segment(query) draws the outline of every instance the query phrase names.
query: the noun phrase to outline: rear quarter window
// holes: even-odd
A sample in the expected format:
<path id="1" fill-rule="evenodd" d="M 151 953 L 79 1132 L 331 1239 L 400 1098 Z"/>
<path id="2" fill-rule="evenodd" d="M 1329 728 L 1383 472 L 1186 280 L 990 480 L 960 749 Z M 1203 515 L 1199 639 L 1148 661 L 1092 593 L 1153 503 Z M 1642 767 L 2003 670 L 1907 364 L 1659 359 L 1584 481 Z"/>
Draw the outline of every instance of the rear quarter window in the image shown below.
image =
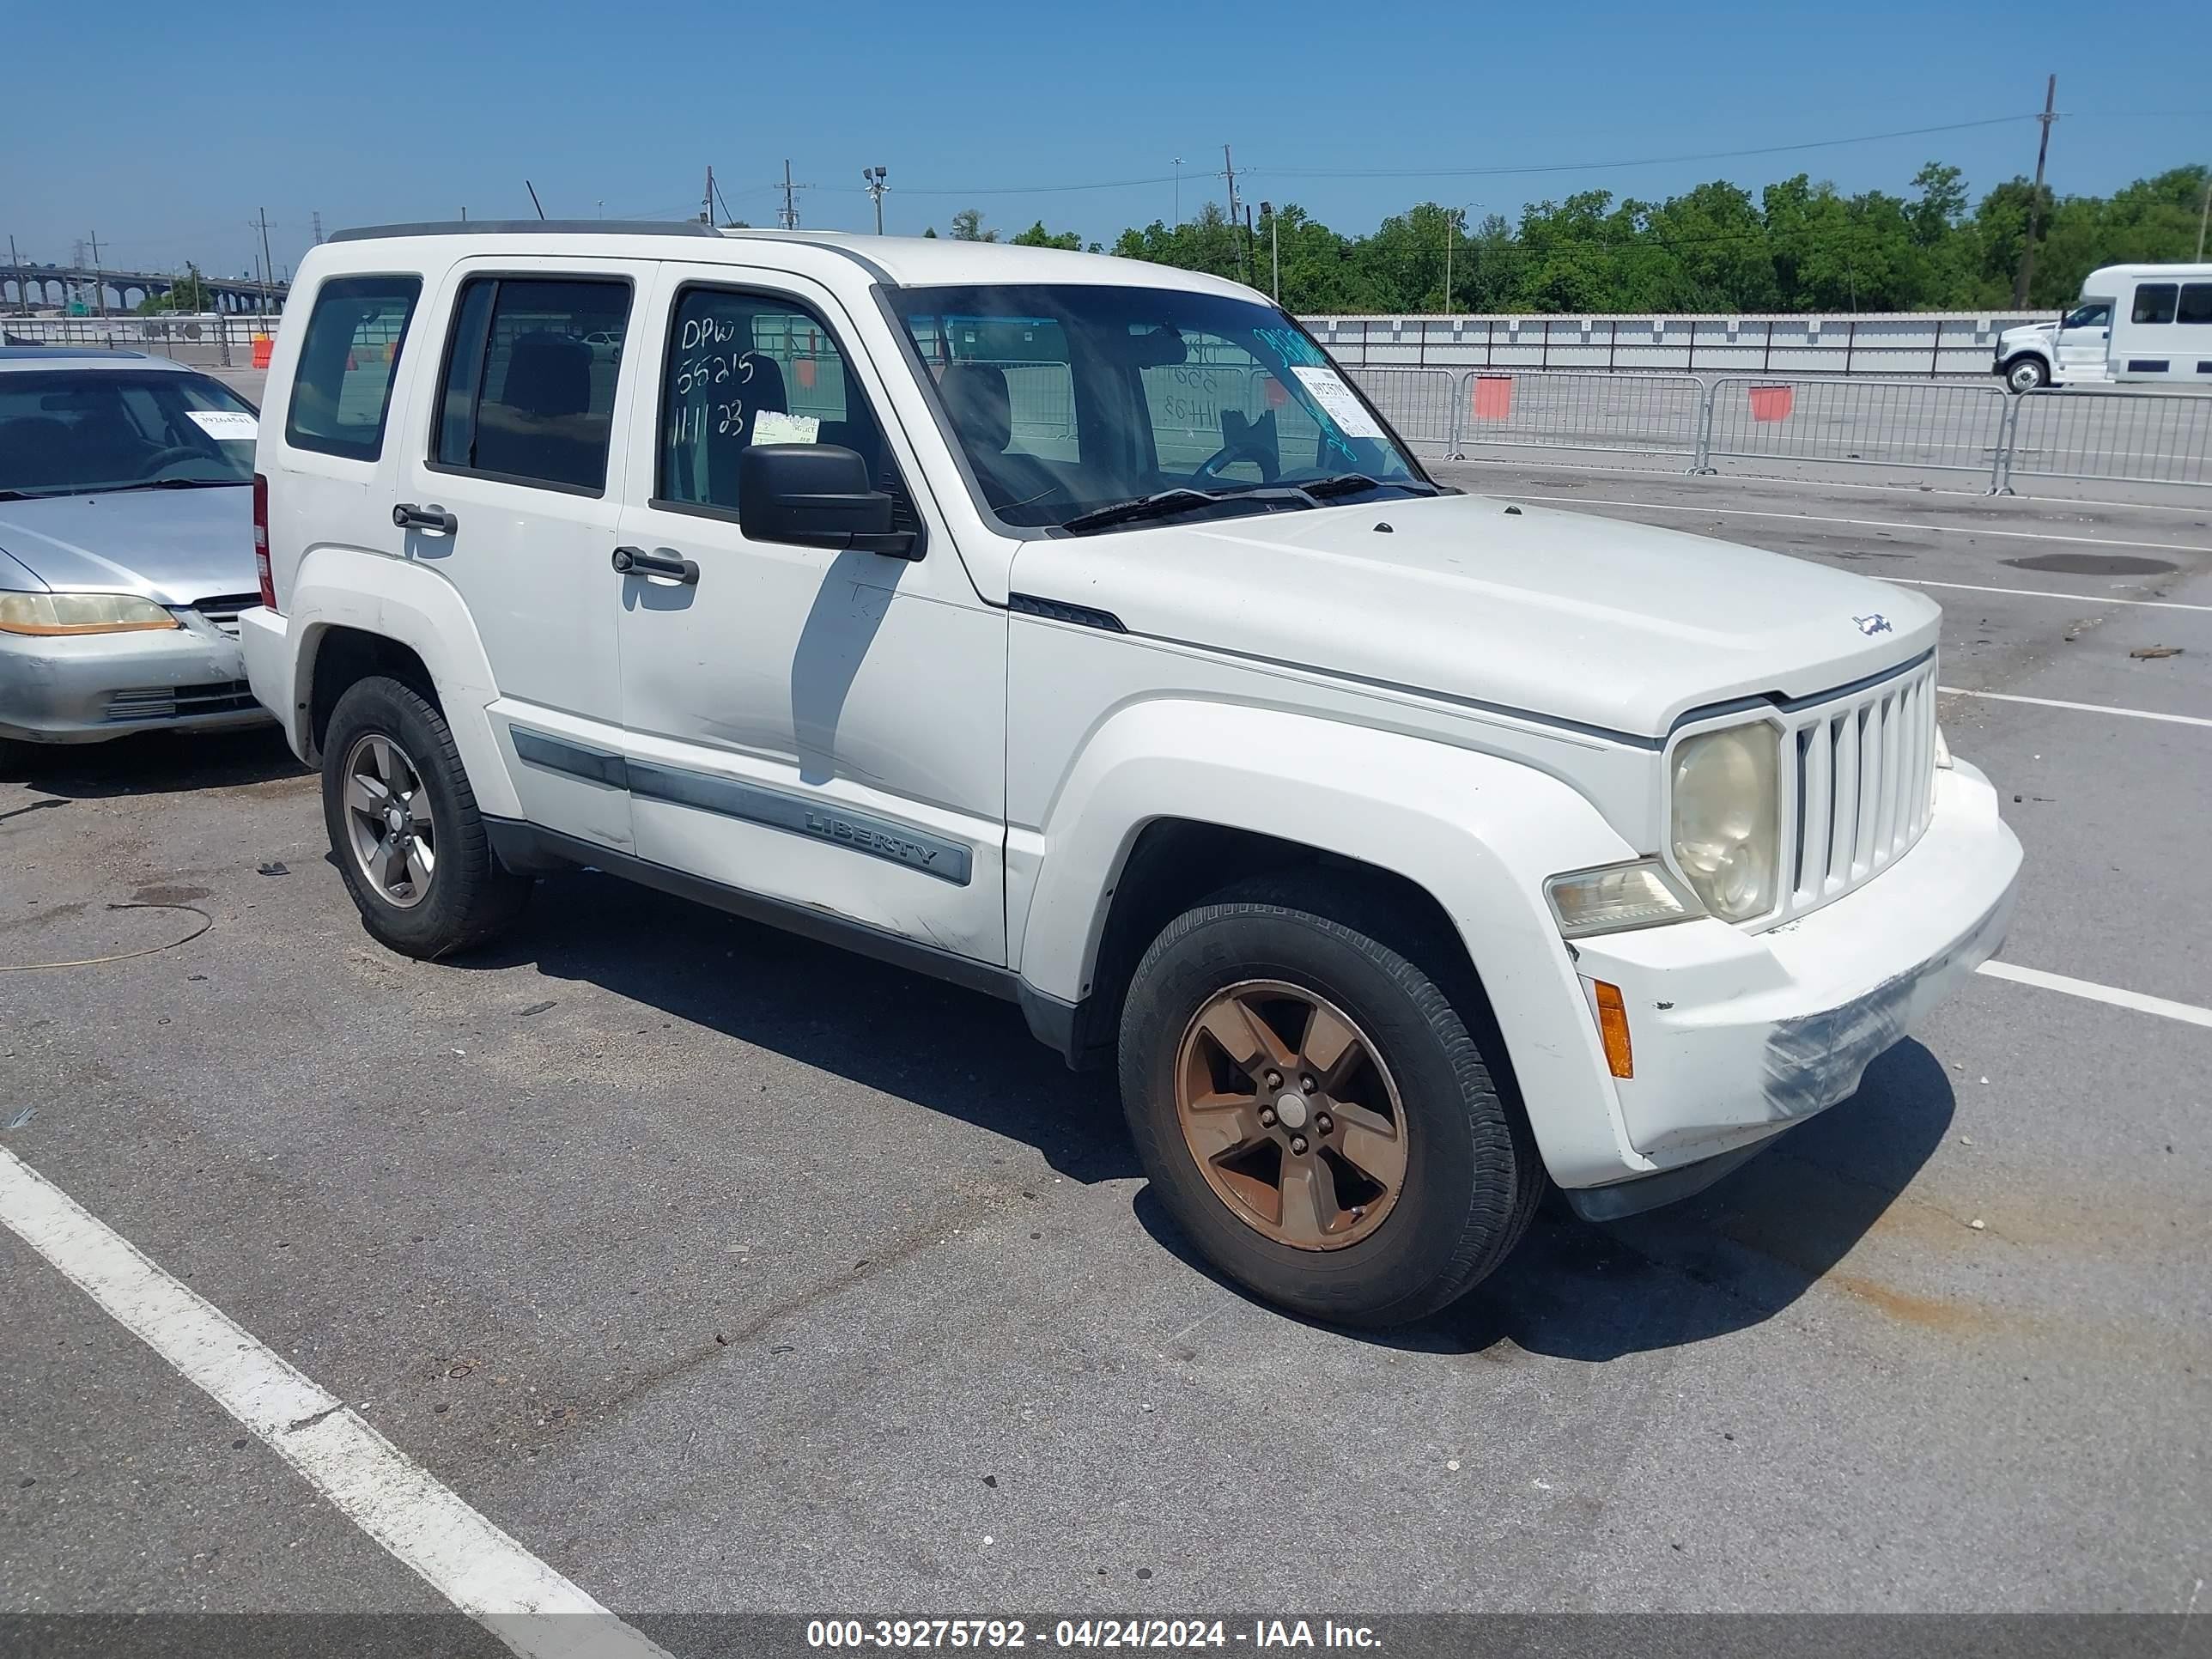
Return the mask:
<path id="1" fill-rule="evenodd" d="M 293 447 L 370 462 L 380 459 L 390 404 L 392 377 L 421 290 L 421 279 L 412 275 L 333 277 L 318 289 L 295 370 L 287 413 L 285 440 Z"/>

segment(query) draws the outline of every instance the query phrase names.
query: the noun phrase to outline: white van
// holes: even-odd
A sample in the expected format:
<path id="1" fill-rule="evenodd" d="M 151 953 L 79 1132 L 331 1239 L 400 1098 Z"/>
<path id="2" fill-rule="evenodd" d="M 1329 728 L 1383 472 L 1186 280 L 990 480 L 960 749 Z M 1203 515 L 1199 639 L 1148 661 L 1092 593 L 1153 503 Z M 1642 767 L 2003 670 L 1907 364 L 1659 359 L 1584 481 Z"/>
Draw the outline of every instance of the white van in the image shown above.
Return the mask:
<path id="1" fill-rule="evenodd" d="M 1504 1259 L 1548 1180 L 1600 1219 L 1680 1197 L 1857 1088 L 1866 1066 L 1999 947 L 2022 858 L 1987 778 L 1947 752 L 1936 724 L 1938 607 L 1924 595 L 1740 545 L 1467 495 L 1437 483 L 1299 325 L 1249 288 L 1158 265 L 1027 246 L 589 222 L 404 228 L 337 236 L 303 258 L 270 368 L 256 479 L 262 602 L 241 619 L 252 688 L 322 775 L 335 861 L 374 938 L 425 958 L 466 949 L 516 916 L 537 872 L 586 864 L 1008 999 L 1071 1064 L 1115 1064 L 1137 1149 L 1170 1213 L 1220 1270 L 1282 1304 L 1329 1320 L 1389 1323 L 1441 1308 Z M 862 1037 L 871 994 L 825 1013 Z"/>
<path id="2" fill-rule="evenodd" d="M 2115 265 L 2099 269 L 2085 278 L 2079 303 L 2057 322 L 2016 326 L 1999 336 L 1995 370 L 2015 392 L 2051 385 L 2150 383 L 2212 386 L 2212 264 Z"/>

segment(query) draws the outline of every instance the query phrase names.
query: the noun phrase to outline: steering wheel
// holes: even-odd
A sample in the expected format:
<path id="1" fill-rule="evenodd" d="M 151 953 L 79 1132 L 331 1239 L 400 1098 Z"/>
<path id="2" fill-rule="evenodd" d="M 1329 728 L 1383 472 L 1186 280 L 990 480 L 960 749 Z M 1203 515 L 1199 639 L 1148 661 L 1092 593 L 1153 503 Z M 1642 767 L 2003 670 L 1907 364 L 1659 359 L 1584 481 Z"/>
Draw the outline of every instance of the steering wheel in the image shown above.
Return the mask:
<path id="1" fill-rule="evenodd" d="M 169 466 L 188 460 L 204 461 L 209 459 L 206 451 L 192 446 L 173 446 L 159 449 L 147 458 L 144 465 L 149 474 L 158 473 Z"/>
<path id="2" fill-rule="evenodd" d="M 1224 467 L 1239 459 L 1250 459 L 1259 469 L 1263 482 L 1272 483 L 1278 477 L 1279 466 L 1277 458 L 1248 435 L 1240 440 L 1229 442 L 1198 466 L 1190 476 L 1193 484 L 1217 480 Z"/>

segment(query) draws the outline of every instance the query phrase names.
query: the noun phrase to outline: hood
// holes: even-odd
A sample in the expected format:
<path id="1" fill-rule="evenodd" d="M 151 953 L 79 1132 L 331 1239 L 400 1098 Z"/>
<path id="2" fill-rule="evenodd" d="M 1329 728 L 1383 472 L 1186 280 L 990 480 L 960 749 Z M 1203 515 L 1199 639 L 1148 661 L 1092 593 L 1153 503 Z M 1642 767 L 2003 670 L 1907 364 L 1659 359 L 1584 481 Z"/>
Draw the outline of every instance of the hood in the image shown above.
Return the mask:
<path id="1" fill-rule="evenodd" d="M 2025 344 L 2039 340 L 2048 340 L 2056 335 L 2057 324 L 2047 321 L 2021 325 L 2002 331 L 1999 337 L 2001 343 L 2014 344 Z"/>
<path id="2" fill-rule="evenodd" d="M 1131 632 L 1536 714 L 1644 738 L 1662 738 L 1685 712 L 1741 697 L 1813 698 L 1915 658 L 1936 645 L 1941 610 L 1920 594 L 1801 560 L 1677 532 L 1474 496 L 1406 500 L 1024 543 L 1015 561 L 1012 586 L 1022 594 L 1111 611 Z"/>
<path id="3" fill-rule="evenodd" d="M 241 485 L 200 489 L 116 492 L 0 501 L 0 551 L 29 574 L 32 586 L 58 591 L 127 592 L 181 606 L 205 597 L 255 592 L 258 580 L 252 554 L 252 488 Z M 12 565 L 0 562 L 0 585 L 21 580 Z"/>

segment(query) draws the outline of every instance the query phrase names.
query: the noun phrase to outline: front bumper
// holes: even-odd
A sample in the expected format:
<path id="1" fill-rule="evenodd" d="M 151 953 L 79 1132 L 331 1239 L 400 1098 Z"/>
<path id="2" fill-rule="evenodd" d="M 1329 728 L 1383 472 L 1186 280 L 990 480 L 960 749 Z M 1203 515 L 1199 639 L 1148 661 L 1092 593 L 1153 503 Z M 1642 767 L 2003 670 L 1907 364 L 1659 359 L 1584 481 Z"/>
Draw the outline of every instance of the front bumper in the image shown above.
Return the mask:
<path id="1" fill-rule="evenodd" d="M 1577 969 L 1595 1005 L 1594 981 L 1619 986 L 1629 1020 L 1634 1076 L 1614 1082 L 1625 1128 L 1637 1152 L 1654 1167 L 1626 1182 L 1569 1194 L 1586 1215 L 1621 1215 L 1683 1195 L 1723 1173 L 1757 1144 L 1856 1092 L 1866 1066 L 2002 946 L 2014 909 L 2022 851 L 1998 813 L 1996 791 L 1978 769 L 1960 762 L 1936 772 L 1936 808 L 1922 840 L 1878 878 L 1813 913 L 1759 934 L 1709 920 L 1577 940 Z"/>
<path id="2" fill-rule="evenodd" d="M 70 744 L 101 741 L 149 729 L 222 729 L 258 725 L 269 717 L 251 696 L 237 641 L 194 613 L 176 629 L 61 636 L 33 636 L 0 633 L 0 737 L 39 743 Z"/>

